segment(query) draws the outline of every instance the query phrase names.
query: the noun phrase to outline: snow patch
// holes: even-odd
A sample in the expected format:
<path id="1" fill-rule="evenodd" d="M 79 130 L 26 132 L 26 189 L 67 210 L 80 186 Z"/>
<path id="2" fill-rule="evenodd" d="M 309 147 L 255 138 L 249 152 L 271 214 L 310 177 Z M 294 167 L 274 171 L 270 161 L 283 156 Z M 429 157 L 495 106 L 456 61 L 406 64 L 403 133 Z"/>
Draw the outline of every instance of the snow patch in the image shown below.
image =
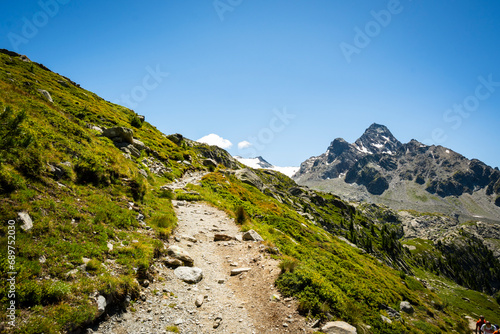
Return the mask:
<path id="1" fill-rule="evenodd" d="M 300 167 L 286 167 L 274 166 L 261 159 L 257 158 L 243 158 L 239 156 L 237 156 L 233 157 L 243 164 L 249 167 L 256 169 L 265 169 L 274 170 L 279 172 L 290 177 L 297 173 Z"/>

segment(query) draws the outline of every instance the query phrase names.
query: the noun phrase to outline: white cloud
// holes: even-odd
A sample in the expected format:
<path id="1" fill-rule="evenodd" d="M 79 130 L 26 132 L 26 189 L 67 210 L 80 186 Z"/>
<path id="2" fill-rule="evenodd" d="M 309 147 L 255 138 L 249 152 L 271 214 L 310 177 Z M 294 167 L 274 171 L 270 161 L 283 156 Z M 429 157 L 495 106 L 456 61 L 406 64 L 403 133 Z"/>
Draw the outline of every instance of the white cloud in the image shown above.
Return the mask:
<path id="1" fill-rule="evenodd" d="M 238 149 L 242 149 L 251 147 L 252 145 L 253 144 L 247 141 L 242 141 L 238 143 Z"/>
<path id="2" fill-rule="evenodd" d="M 223 138 L 216 134 L 211 134 L 207 135 L 197 140 L 197 142 L 204 143 L 205 143 L 209 145 L 215 145 L 219 147 L 224 149 L 228 149 L 232 147 L 233 144 L 228 140 Z"/>

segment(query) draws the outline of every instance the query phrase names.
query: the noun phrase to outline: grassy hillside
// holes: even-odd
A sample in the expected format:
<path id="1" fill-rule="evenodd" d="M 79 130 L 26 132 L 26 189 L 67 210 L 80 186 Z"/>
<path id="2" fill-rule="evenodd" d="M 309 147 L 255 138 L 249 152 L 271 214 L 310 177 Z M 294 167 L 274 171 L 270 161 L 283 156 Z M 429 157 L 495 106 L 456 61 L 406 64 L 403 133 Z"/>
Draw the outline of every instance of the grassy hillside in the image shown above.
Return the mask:
<path id="1" fill-rule="evenodd" d="M 471 293 L 467 306 L 455 298 L 445 285 L 438 290 L 426 288 L 414 275 L 438 281 L 442 280 L 400 244 L 401 230 L 389 212 L 377 208 L 355 207 L 335 196 L 321 193 L 297 186 L 291 179 L 277 172 L 244 170 L 224 150 L 195 143 L 178 135 L 166 136 L 131 110 L 108 102 L 39 64 L 22 60 L 18 55 L 0 53 L 0 123 L 12 125 L 13 132 L 6 126 L 0 128 L 0 218 L 1 222 L 0 255 L 1 276 L 0 303 L 4 310 L 10 303 L 8 279 L 15 270 L 16 327 L 9 327 L 7 314 L 1 312 L 2 330 L 18 333 L 51 333 L 68 332 L 98 319 L 97 296 L 104 296 L 110 303 L 119 305 L 138 296 L 141 282 L 150 276 L 149 267 L 164 251 L 163 243 L 175 228 L 176 219 L 171 202 L 172 198 L 206 201 L 228 212 L 244 230 L 253 228 L 264 237 L 267 251 L 282 261 L 282 272 L 276 284 L 285 296 L 294 296 L 299 300 L 301 313 L 317 318 L 345 320 L 357 326 L 361 333 L 438 333 L 452 329 L 465 334 L 464 314 L 490 313 L 492 321 L 500 309 L 497 302 L 480 293 Z M 101 129 L 123 126 L 133 130 L 133 138 L 141 142 L 135 156 L 119 149 L 121 145 L 102 135 Z M 203 178 L 200 186 L 192 186 L 192 194 L 173 193 L 161 187 L 195 169 L 211 172 Z M 401 312 L 401 318 L 384 323 L 381 316 L 389 317 L 390 308 L 398 310 L 400 301 L 409 301 L 416 311 L 411 315 Z M 15 220 L 15 262 L 11 263 L 7 249 L 10 220 Z M 21 211 L 30 215 L 34 227 L 25 231 L 18 216 Z M 454 292 L 462 294 L 463 288 L 453 285 Z M 444 252 L 433 245 L 428 245 L 431 251 Z"/>

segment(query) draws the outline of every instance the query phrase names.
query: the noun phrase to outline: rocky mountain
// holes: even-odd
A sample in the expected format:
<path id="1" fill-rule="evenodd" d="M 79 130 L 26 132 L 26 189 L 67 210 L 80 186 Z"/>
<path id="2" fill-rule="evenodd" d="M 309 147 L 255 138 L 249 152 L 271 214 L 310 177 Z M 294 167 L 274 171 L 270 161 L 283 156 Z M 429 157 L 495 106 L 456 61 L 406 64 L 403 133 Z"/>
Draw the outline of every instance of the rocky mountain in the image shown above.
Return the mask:
<path id="1" fill-rule="evenodd" d="M 331 191 L 355 200 L 364 200 L 386 204 L 398 209 L 411 208 L 423 211 L 457 213 L 468 218 L 479 216 L 494 220 L 500 220 L 500 171 L 487 165 L 476 159 L 470 160 L 446 147 L 425 145 L 415 140 L 403 144 L 397 140 L 385 126 L 373 123 L 358 140 L 351 144 L 340 138 L 335 139 L 324 154 L 309 159 L 302 163 L 294 178 L 300 184 L 307 185 L 323 190 Z"/>

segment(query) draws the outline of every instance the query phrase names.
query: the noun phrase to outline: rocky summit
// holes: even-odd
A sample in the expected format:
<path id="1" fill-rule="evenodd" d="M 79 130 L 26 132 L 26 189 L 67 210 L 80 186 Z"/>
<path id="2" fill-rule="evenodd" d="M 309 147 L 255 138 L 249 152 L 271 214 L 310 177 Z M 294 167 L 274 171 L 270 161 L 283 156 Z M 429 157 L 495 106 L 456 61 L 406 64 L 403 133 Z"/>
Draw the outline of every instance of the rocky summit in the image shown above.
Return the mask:
<path id="1" fill-rule="evenodd" d="M 294 178 L 299 184 L 311 186 L 318 189 L 332 191 L 347 198 L 385 204 L 398 209 L 409 208 L 431 212 L 458 213 L 466 219 L 479 216 L 487 219 L 498 220 L 500 216 L 500 170 L 493 168 L 476 159 L 471 160 L 445 147 L 433 145 L 429 146 L 415 140 L 405 144 L 400 143 L 384 125 L 372 124 L 358 140 L 351 144 L 340 138 L 335 139 L 324 154 L 310 158 L 302 163 Z"/>

